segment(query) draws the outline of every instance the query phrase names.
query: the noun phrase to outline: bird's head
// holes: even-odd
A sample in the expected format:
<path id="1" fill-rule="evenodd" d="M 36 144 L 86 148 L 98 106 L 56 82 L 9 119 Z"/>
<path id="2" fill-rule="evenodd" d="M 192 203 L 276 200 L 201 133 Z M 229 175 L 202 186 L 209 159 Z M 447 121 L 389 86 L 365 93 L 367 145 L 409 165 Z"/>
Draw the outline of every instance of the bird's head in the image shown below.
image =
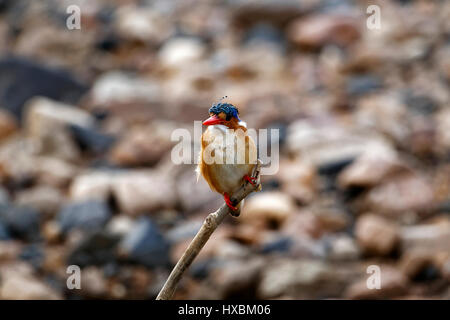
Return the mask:
<path id="1" fill-rule="evenodd" d="M 219 124 L 224 125 L 230 128 L 234 127 L 238 123 L 240 122 L 238 109 L 230 103 L 223 103 L 219 102 L 213 105 L 209 110 L 210 117 L 203 122 L 203 125 L 209 126 L 210 125 L 215 125 Z"/>

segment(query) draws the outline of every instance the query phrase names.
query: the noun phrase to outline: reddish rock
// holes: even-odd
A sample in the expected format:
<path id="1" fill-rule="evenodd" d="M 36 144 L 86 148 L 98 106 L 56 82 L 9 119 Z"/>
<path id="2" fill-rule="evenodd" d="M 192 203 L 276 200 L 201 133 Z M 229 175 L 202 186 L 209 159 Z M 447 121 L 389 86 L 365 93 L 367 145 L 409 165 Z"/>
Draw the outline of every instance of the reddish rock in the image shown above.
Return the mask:
<path id="1" fill-rule="evenodd" d="M 171 124 L 157 123 L 153 123 L 151 126 L 134 128 L 124 136 L 112 150 L 110 158 L 115 163 L 122 166 L 134 166 L 153 165 L 160 160 L 163 155 L 172 148 L 173 142 L 170 140 L 171 134 L 175 127 Z"/>
<path id="2" fill-rule="evenodd" d="M 17 130 L 17 124 L 15 119 L 14 118 L 8 111 L 0 109 L 0 141 L 8 137 L 9 136 Z"/>
<path id="3" fill-rule="evenodd" d="M 307 162 L 295 161 L 281 161 L 279 171 L 277 175 L 281 183 L 281 187 L 282 191 L 290 195 L 297 200 L 303 203 L 308 203 L 313 199 L 315 192 L 317 180 L 315 169 L 313 165 Z"/>
<path id="4" fill-rule="evenodd" d="M 336 15 L 312 15 L 305 18 L 300 18 L 291 24 L 288 34 L 290 40 L 295 44 L 306 47 L 317 48 L 329 43 L 337 44 L 343 46 L 348 45 L 360 38 L 360 26 L 358 20 L 350 16 Z"/>
<path id="5" fill-rule="evenodd" d="M 274 223 L 278 225 L 282 224 L 295 210 L 295 204 L 291 197 L 281 192 L 261 192 L 263 193 L 258 193 L 248 199 L 246 199 L 241 213 L 242 221 L 248 223 L 257 223 L 262 220 L 269 224 Z"/>
<path id="6" fill-rule="evenodd" d="M 383 183 L 370 190 L 361 200 L 362 204 L 361 210 L 367 210 L 384 214 L 390 217 L 396 218 L 410 212 L 416 212 L 420 214 L 426 213 L 431 208 L 433 203 L 433 191 L 427 181 L 416 174 L 407 173 L 395 176 Z"/>

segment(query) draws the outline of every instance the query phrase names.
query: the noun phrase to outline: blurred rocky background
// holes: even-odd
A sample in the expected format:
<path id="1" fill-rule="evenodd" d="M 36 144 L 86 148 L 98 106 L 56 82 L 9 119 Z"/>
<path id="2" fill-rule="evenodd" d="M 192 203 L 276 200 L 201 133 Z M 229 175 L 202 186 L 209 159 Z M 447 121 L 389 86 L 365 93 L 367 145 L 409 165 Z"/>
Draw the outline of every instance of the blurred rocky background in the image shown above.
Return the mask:
<path id="1" fill-rule="evenodd" d="M 276 128 L 280 130 L 280 170 L 276 175 L 263 177 L 263 192 L 251 195 L 239 219 L 228 218 L 206 245 L 181 282 L 175 298 L 182 299 L 366 299 L 450 299 L 450 1 L 258 0 L 184 1 L 154 0 L 0 0 L 0 299 L 153 299 L 207 214 L 222 204 L 223 199 L 195 178 L 194 165 L 176 165 L 171 162 L 171 132 L 178 127 L 193 130 L 193 120 L 205 120 L 209 106 L 225 94 L 239 108 L 241 117 L 253 128 Z M 366 8 L 373 3 L 381 7 L 381 30 L 368 30 Z M 81 8 L 81 30 L 67 30 L 67 7 L 73 3 Z M 381 290 L 371 290 L 366 287 L 368 265 L 381 267 Z M 81 267 L 81 290 L 66 288 L 68 265 Z"/>

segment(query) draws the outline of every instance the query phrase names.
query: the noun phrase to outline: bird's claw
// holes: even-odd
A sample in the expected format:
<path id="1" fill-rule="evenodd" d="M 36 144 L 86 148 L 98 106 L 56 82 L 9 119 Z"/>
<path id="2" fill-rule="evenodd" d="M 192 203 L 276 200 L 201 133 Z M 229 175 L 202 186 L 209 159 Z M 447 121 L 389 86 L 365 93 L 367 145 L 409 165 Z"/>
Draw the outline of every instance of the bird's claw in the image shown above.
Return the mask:
<path id="1" fill-rule="evenodd" d="M 256 182 L 257 178 L 255 177 L 251 177 L 247 175 L 246 176 L 245 174 L 244 179 L 254 186 L 256 185 Z"/>
<path id="2" fill-rule="evenodd" d="M 229 208 L 233 211 L 239 210 L 238 209 L 235 205 L 234 207 L 233 204 L 231 200 L 229 195 L 226 193 L 224 193 L 224 198 L 225 202 Z"/>

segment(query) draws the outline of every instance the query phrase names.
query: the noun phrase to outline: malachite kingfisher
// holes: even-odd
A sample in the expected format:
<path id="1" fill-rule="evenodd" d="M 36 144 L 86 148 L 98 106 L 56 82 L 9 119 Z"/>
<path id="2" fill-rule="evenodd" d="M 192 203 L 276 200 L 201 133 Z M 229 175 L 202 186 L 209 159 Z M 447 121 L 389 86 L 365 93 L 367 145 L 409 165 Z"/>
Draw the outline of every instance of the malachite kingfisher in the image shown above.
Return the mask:
<path id="1" fill-rule="evenodd" d="M 245 181 L 255 185 L 255 178 L 251 177 L 252 172 L 257 160 L 257 149 L 254 141 L 248 134 L 245 122 L 240 121 L 238 109 L 233 105 L 229 103 L 224 103 L 220 102 L 213 104 L 209 111 L 210 117 L 202 123 L 208 128 L 201 136 L 201 149 L 197 169 L 197 179 L 201 174 L 212 190 L 223 195 L 225 202 L 230 209 L 233 216 L 239 216 L 240 212 L 241 203 L 234 205 L 230 198 L 232 194 L 240 188 Z"/>

